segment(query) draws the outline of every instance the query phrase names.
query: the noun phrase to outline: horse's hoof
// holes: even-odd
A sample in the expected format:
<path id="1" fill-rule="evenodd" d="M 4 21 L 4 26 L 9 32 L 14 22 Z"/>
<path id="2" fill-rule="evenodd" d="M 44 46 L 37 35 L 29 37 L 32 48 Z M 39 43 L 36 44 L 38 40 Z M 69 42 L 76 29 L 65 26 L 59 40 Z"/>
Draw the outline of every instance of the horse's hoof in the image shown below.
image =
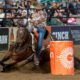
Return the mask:
<path id="1" fill-rule="evenodd" d="M 3 66 L 1 63 L 0 68 L 0 72 L 6 72 L 6 68 L 4 64 Z"/>
<path id="2" fill-rule="evenodd" d="M 4 67 L 3 65 L 0 65 L 0 72 L 8 72 L 12 69 L 7 65 L 5 63 Z"/>
<path id="3" fill-rule="evenodd" d="M 6 72 L 12 71 L 11 70 L 12 68 L 13 67 L 8 64 L 4 64 L 6 65 L 3 67 L 3 71 Z"/>
<path id="4" fill-rule="evenodd" d="M 4 69 L 2 65 L 0 65 L 0 72 L 4 72 Z"/>
<path id="5" fill-rule="evenodd" d="M 4 64 L 1 60 L 0 63 L 0 65 L 4 66 Z"/>

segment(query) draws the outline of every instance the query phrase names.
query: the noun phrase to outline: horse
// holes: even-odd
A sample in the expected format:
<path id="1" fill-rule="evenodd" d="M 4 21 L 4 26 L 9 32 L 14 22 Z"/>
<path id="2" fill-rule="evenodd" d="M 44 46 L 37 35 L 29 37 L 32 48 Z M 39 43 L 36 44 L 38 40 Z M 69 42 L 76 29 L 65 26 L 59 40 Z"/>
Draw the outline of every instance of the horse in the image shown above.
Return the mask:
<path id="1" fill-rule="evenodd" d="M 1 64 L 2 66 L 3 67 L 1 72 L 5 72 L 8 71 L 13 68 L 16 64 L 24 60 L 29 60 L 27 61 L 34 60 L 34 52 L 32 48 L 32 38 L 31 34 L 26 28 L 22 27 L 20 27 L 19 29 L 18 27 L 16 39 L 16 43 L 15 44 L 11 44 L 8 51 L 7 50 L 6 54 L 0 62 L 0 66 Z M 42 57 L 40 61 L 40 66 L 43 62 L 48 61 L 49 61 L 49 54 L 50 50 L 49 52 L 49 47 L 46 46 L 50 43 L 49 42 L 49 38 L 50 40 L 48 32 L 46 29 L 47 33 L 44 38 L 44 43 L 43 41 L 45 49 L 43 49 L 41 53 L 42 53 L 41 56 Z M 12 59 L 10 60 L 12 60 L 10 63 L 6 64 L 4 63 L 8 60 Z M 48 39 L 46 39 L 47 37 Z"/>

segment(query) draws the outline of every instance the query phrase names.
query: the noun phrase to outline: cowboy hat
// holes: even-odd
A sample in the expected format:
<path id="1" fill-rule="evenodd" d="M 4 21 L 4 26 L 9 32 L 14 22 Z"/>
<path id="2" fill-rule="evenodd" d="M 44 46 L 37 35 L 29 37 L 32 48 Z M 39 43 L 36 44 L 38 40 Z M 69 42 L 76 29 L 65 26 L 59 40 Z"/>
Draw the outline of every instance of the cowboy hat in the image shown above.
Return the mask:
<path id="1" fill-rule="evenodd" d="M 38 4 L 38 5 L 35 6 L 35 9 L 43 9 L 43 6 L 42 6 Z"/>

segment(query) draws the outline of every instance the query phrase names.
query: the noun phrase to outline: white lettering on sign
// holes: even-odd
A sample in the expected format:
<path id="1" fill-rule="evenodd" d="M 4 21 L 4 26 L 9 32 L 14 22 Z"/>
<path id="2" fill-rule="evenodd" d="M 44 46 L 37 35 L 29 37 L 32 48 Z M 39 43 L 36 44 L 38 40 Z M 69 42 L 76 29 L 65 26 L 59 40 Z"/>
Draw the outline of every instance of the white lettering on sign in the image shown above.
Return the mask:
<path id="1" fill-rule="evenodd" d="M 69 32 L 53 32 L 52 35 L 55 35 L 58 40 L 62 40 L 67 39 L 68 41 L 69 37 Z"/>
<path id="2" fill-rule="evenodd" d="M 7 44 L 8 40 L 7 41 L 8 36 L 6 35 L 0 35 L 0 44 Z"/>

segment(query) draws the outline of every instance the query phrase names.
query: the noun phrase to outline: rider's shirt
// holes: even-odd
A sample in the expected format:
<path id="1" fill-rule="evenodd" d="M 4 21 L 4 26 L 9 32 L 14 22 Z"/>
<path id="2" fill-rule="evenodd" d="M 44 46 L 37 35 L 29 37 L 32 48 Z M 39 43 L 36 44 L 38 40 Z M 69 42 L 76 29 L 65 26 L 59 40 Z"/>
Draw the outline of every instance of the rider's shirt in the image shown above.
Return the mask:
<path id="1" fill-rule="evenodd" d="M 46 25 L 46 16 L 45 16 L 43 11 L 38 11 L 37 13 L 36 11 L 34 15 L 33 13 L 33 20 L 35 25 L 33 26 L 40 27 L 45 27 Z"/>

